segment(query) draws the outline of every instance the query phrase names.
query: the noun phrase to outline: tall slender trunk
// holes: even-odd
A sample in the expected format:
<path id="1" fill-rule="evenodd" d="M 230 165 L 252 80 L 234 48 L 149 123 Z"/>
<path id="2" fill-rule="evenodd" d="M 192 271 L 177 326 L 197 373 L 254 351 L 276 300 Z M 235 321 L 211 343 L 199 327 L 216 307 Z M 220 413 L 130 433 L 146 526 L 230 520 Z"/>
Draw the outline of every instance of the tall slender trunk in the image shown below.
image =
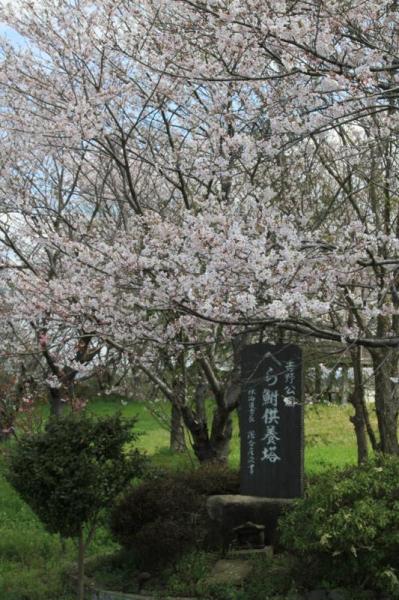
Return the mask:
<path id="1" fill-rule="evenodd" d="M 77 596 L 78 600 L 84 600 L 84 565 L 85 549 L 83 528 L 80 529 L 78 544 L 79 544 L 78 549 L 78 579 Z"/>
<path id="2" fill-rule="evenodd" d="M 396 350 L 382 348 L 369 350 L 372 357 L 375 385 L 375 402 L 380 440 L 380 449 L 383 453 L 390 454 L 399 454 L 399 448 L 397 431 L 398 419 L 398 401 L 397 384 L 391 378 L 397 378 L 398 358 Z"/>
<path id="3" fill-rule="evenodd" d="M 336 386 L 336 374 L 339 367 L 337 363 L 333 368 L 329 374 L 327 380 L 326 387 L 323 393 L 323 398 L 326 398 L 328 402 L 332 402 L 334 398 L 335 394 Z"/>
<path id="4" fill-rule="evenodd" d="M 341 368 L 340 390 L 340 397 L 341 395 L 340 402 L 342 404 L 346 404 L 348 400 L 347 401 L 348 391 L 348 368 L 346 365 L 342 365 Z"/>
<path id="5" fill-rule="evenodd" d="M 186 448 L 184 432 L 183 420 L 180 408 L 174 403 L 172 403 L 171 411 L 170 430 L 170 450 L 177 452 L 183 452 Z"/>
<path id="6" fill-rule="evenodd" d="M 314 394 L 316 401 L 320 401 L 322 393 L 322 377 L 320 364 L 317 362 L 315 366 L 315 375 L 314 390 Z"/>
<path id="7" fill-rule="evenodd" d="M 364 392 L 361 361 L 360 346 L 351 350 L 351 354 L 354 376 L 354 386 L 352 394 L 350 394 L 349 399 L 353 406 L 355 411 L 354 415 L 350 417 L 351 422 L 353 423 L 356 437 L 357 445 L 358 463 L 359 465 L 367 461 L 368 457 L 368 453 L 367 436 L 365 414 L 364 410 L 365 406 L 364 399 Z"/>

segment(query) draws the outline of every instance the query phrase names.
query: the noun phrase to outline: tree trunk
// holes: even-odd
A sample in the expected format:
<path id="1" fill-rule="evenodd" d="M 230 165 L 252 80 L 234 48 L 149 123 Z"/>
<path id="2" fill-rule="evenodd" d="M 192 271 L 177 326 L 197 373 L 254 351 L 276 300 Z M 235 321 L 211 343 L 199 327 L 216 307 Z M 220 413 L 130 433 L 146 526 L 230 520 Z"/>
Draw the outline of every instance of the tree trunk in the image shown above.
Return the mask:
<path id="1" fill-rule="evenodd" d="M 217 462 L 227 463 L 230 449 L 230 444 L 232 436 L 232 429 L 233 429 L 231 413 L 227 410 L 223 411 L 218 408 L 216 408 L 213 415 L 211 438 L 212 444 L 215 449 Z"/>
<path id="2" fill-rule="evenodd" d="M 187 406 L 183 406 L 182 412 L 186 426 L 190 432 L 192 439 L 192 447 L 196 457 L 200 463 L 216 461 L 217 460 L 216 451 L 211 442 L 206 421 L 196 419 L 191 410 Z"/>
<path id="3" fill-rule="evenodd" d="M 363 396 L 363 410 L 364 418 L 366 429 L 371 446 L 374 452 L 379 452 L 379 444 L 377 440 L 376 434 L 374 431 L 370 421 L 369 413 L 364 395 Z"/>
<path id="4" fill-rule="evenodd" d="M 328 402 L 332 403 L 334 399 L 336 387 L 336 373 L 339 367 L 338 365 L 335 365 L 328 376 L 325 390 L 323 394 L 323 398 L 325 397 Z"/>
<path id="5" fill-rule="evenodd" d="M 49 393 L 50 412 L 51 416 L 55 416 L 57 418 L 61 416 L 63 409 L 63 403 L 61 397 L 61 392 L 60 388 L 56 388 L 50 387 L 48 391 Z"/>
<path id="6" fill-rule="evenodd" d="M 4 442 L 11 438 L 11 437 L 13 434 L 13 430 L 7 431 L 0 430 L 0 443 Z M 0 424 L 0 428 L 2 426 L 1 422 Z"/>
<path id="7" fill-rule="evenodd" d="M 354 415 L 350 417 L 351 422 L 353 423 L 356 437 L 357 445 L 358 463 L 359 465 L 367 461 L 368 457 L 367 435 L 364 408 L 364 392 L 361 361 L 360 348 L 358 347 L 351 351 L 352 362 L 354 375 L 354 386 L 352 394 L 350 394 L 349 399 L 353 406 L 355 411 Z"/>
<path id="8" fill-rule="evenodd" d="M 78 560 L 78 579 L 77 596 L 78 600 L 84 600 L 84 561 L 85 549 L 83 529 L 82 527 L 79 534 Z"/>
<path id="9" fill-rule="evenodd" d="M 208 389 L 208 385 L 204 379 L 200 378 L 197 383 L 194 396 L 194 400 L 195 410 L 197 417 L 201 420 L 205 422 L 207 417 L 206 412 L 206 397 Z"/>
<path id="10" fill-rule="evenodd" d="M 182 411 L 184 422 L 192 437 L 192 447 L 196 457 L 200 463 L 211 462 L 218 462 L 225 463 L 227 460 L 232 431 L 231 416 L 227 410 L 224 416 L 216 408 L 214 415 L 212 426 L 212 433 L 210 436 L 207 421 L 198 418 L 198 415 L 194 414 L 189 407 L 183 405 Z"/>
<path id="11" fill-rule="evenodd" d="M 347 398 L 348 394 L 347 390 L 348 386 L 348 369 L 346 365 L 342 365 L 341 367 L 340 394 L 341 398 L 340 399 L 340 403 L 342 404 L 346 404 L 348 400 Z"/>
<path id="12" fill-rule="evenodd" d="M 397 432 L 398 418 L 398 407 L 397 384 L 392 381 L 391 377 L 397 377 L 398 357 L 396 351 L 391 349 L 374 349 L 370 351 L 372 357 L 375 383 L 375 402 L 380 440 L 380 449 L 383 453 L 390 454 L 399 454 L 399 449 Z"/>
<path id="13" fill-rule="evenodd" d="M 319 363 L 318 362 L 315 366 L 315 372 L 314 393 L 314 397 L 316 402 L 320 401 L 321 400 L 322 392 L 322 377 L 321 368 Z"/>
<path id="14" fill-rule="evenodd" d="M 210 437 L 207 423 L 194 420 L 189 424 L 185 418 L 185 422 L 192 436 L 192 446 L 195 454 L 200 463 L 209 462 L 215 462 L 226 463 L 228 457 L 232 432 L 232 423 L 231 414 L 226 417 L 222 417 L 215 413 L 212 425 L 212 432 Z"/>
<path id="15" fill-rule="evenodd" d="M 174 403 L 172 403 L 171 411 L 170 432 L 170 450 L 177 452 L 183 452 L 186 448 L 182 415 L 179 407 Z"/>

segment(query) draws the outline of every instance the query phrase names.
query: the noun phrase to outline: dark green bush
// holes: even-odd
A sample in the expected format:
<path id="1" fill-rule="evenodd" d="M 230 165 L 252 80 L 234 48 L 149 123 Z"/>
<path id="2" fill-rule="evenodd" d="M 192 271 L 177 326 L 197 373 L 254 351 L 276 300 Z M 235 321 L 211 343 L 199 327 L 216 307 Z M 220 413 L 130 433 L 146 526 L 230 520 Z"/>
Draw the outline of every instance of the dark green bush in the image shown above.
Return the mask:
<path id="1" fill-rule="evenodd" d="M 203 465 L 197 469 L 180 473 L 177 477 L 182 483 L 199 494 L 207 496 L 219 494 L 235 494 L 239 493 L 239 472 L 222 465 L 215 463 L 211 463 L 207 465 Z"/>
<path id="2" fill-rule="evenodd" d="M 348 585 L 379 589 L 399 597 L 399 457 L 381 457 L 360 467 L 352 467 L 343 471 L 332 471 L 325 474 L 309 487 L 304 499 L 297 501 L 295 508 L 284 516 L 280 522 L 281 543 L 300 558 L 301 571 L 307 579 L 306 584 L 313 585 L 323 582 L 333 586 Z"/>
<path id="3" fill-rule="evenodd" d="M 146 524 L 137 534 L 135 540 L 134 548 L 137 554 L 138 563 L 144 566 L 152 567 L 169 563 L 189 549 L 195 544 L 195 539 L 196 529 L 190 526 L 188 521 L 183 518 L 163 518 L 163 517 Z"/>
<path id="4" fill-rule="evenodd" d="M 238 474 L 222 466 L 212 465 L 201 467 L 194 471 L 166 474 L 162 477 L 155 477 L 129 489 L 117 502 L 111 514 L 111 530 L 116 540 L 123 546 L 136 552 L 143 566 L 147 567 L 167 563 L 191 548 L 200 547 L 207 533 L 206 499 L 208 495 L 223 493 L 237 493 L 239 487 Z"/>
<path id="5" fill-rule="evenodd" d="M 8 478 L 19 494 L 30 506 L 40 519 L 49 532 L 79 539 L 79 576 L 78 597 L 83 598 L 83 562 L 85 549 L 90 542 L 101 513 L 109 507 L 114 498 L 141 469 L 142 457 L 135 451 L 127 452 L 125 446 L 138 436 L 132 430 L 134 421 L 125 421 L 119 416 L 107 417 L 96 420 L 81 415 L 71 414 L 59 419 L 50 419 L 44 431 L 36 434 L 23 437 L 18 441 L 10 456 Z"/>
<path id="6" fill-rule="evenodd" d="M 161 519 L 165 520 L 171 517 L 177 521 L 184 520 L 189 521 L 191 516 L 198 510 L 198 496 L 190 489 L 185 487 L 182 483 L 171 476 L 168 476 L 161 480 L 152 480 L 131 488 L 119 501 L 111 514 L 111 530 L 118 542 L 125 547 L 135 546 L 137 534 L 147 526 L 151 525 Z"/>
<path id="7" fill-rule="evenodd" d="M 137 474 L 141 460 L 137 452 L 126 454 L 123 449 L 126 443 L 134 440 L 136 436 L 132 431 L 133 421 L 127 422 L 116 416 L 93 420 L 74 413 L 61 419 L 51 419 L 43 432 L 21 438 L 16 445 L 10 457 L 8 478 L 20 495 L 31 507 L 50 533 L 59 533 L 66 538 L 78 535 L 82 525 L 108 505 L 133 476 Z"/>

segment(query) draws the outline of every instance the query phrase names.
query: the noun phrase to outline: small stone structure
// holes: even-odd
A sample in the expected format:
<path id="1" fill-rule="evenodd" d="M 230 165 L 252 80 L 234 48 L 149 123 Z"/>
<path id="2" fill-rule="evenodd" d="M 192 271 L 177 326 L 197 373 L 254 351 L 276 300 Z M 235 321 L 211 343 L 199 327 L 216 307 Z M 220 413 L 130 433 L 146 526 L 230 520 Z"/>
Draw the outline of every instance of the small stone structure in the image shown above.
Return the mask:
<path id="1" fill-rule="evenodd" d="M 269 498 L 240 495 L 216 495 L 208 497 L 207 504 L 207 512 L 214 530 L 216 539 L 220 540 L 224 550 L 227 551 L 234 539 L 234 529 L 248 522 L 264 526 L 265 545 L 275 545 L 276 541 L 276 532 L 278 517 L 289 508 L 294 500 L 285 498 Z"/>
<path id="2" fill-rule="evenodd" d="M 265 526 L 253 523 L 250 521 L 248 521 L 232 529 L 234 537 L 237 541 L 239 548 L 250 548 L 259 549 L 264 548 L 265 544 L 265 539 L 264 534 Z"/>

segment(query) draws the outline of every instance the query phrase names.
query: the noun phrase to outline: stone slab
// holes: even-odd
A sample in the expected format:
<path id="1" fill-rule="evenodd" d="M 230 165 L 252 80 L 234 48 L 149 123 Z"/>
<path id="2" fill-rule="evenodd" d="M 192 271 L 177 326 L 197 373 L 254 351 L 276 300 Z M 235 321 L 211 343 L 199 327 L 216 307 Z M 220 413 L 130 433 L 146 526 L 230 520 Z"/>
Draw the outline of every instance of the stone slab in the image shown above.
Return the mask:
<path id="1" fill-rule="evenodd" d="M 294 498 L 303 496 L 304 432 L 302 351 L 298 346 L 291 344 L 256 343 L 244 347 L 241 354 L 242 382 L 239 411 L 241 449 L 240 492 L 245 495 L 275 498 Z"/>
<path id="2" fill-rule="evenodd" d="M 228 553 L 228 557 L 237 558 L 244 557 L 250 559 L 257 556 L 261 556 L 269 558 L 272 558 L 274 554 L 273 547 L 271 546 L 265 546 L 264 548 L 244 549 L 230 550 Z"/>
<path id="3" fill-rule="evenodd" d="M 147 596 L 136 594 L 129 594 L 120 592 L 104 590 L 96 590 L 91 592 L 91 600 L 152 600 L 152 596 Z"/>
<path id="4" fill-rule="evenodd" d="M 329 590 L 328 595 L 328 600 L 349 600 L 349 596 L 347 591 L 345 589 L 341 588 L 337 588 L 335 589 Z"/>
<path id="5" fill-rule="evenodd" d="M 221 585 L 225 584 L 230 585 L 241 585 L 251 572 L 252 570 L 252 565 L 247 560 L 239 559 L 226 559 L 217 561 L 210 575 L 206 578 L 205 583 L 208 585 Z"/>
<path id="6" fill-rule="evenodd" d="M 152 596 L 145 594 L 132 594 L 113 591 L 101 590 L 96 590 L 91 592 L 90 600 L 157 600 L 158 596 Z M 180 597 L 170 597 L 163 600 L 195 600 L 194 598 Z"/>
<path id="7" fill-rule="evenodd" d="M 255 496 L 235 495 L 216 495 L 210 496 L 207 500 L 207 509 L 208 515 L 212 523 L 222 532 L 222 536 L 228 536 L 233 537 L 232 529 L 248 521 L 265 526 L 265 545 L 274 545 L 276 541 L 276 529 L 279 516 L 291 506 L 294 500 L 285 498 L 263 498 Z"/>
<path id="8" fill-rule="evenodd" d="M 323 589 L 316 589 L 309 592 L 308 593 L 306 597 L 306 600 L 329 600 L 329 595 L 327 590 Z"/>

